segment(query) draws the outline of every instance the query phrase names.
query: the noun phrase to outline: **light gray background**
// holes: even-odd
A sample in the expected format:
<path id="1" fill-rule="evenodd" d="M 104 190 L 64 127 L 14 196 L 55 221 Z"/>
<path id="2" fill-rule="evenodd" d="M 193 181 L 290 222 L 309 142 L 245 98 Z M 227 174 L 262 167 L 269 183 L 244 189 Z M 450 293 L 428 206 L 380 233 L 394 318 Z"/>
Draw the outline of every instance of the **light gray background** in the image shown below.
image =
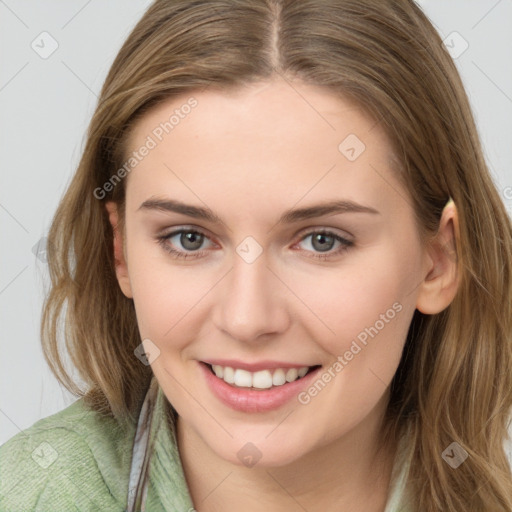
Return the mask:
<path id="1" fill-rule="evenodd" d="M 76 399 L 59 386 L 47 368 L 39 345 L 39 325 L 44 283 L 47 279 L 45 264 L 34 255 L 33 248 L 46 233 L 57 204 L 77 164 L 84 145 L 86 129 L 96 103 L 96 98 L 108 70 L 123 41 L 149 4 L 149 0 L 72 1 L 58 0 L 0 0 L 0 222 L 1 230 L 0 273 L 0 351 L 0 443 L 42 418 L 62 409 Z M 456 52 L 463 50 L 464 40 L 470 45 L 456 60 L 471 100 L 493 177 L 508 210 L 512 213 L 512 0 L 424 0 L 419 3 L 433 22 L 443 39 L 447 37 Z M 45 60 L 30 47 L 45 30 L 58 42 L 58 49 Z"/>

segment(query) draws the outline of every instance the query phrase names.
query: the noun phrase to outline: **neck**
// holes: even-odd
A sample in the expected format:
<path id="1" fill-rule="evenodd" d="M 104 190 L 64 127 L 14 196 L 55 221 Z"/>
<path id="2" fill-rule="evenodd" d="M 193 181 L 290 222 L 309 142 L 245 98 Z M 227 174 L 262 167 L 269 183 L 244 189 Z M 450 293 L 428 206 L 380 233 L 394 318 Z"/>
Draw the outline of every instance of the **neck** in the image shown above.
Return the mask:
<path id="1" fill-rule="evenodd" d="M 198 512 L 224 512 L 228 510 L 261 511 L 263 507 L 271 512 L 287 512 L 291 509 L 328 512 L 354 512 L 362 510 L 369 512 L 383 512 L 388 498 L 388 491 L 397 444 L 382 445 L 380 438 L 383 415 L 382 409 L 376 409 L 365 420 L 343 436 L 308 453 L 286 465 L 269 467 L 255 466 L 251 468 L 234 464 L 221 458 L 206 445 L 201 437 L 178 418 L 177 423 L 177 441 L 184 472 L 195 508 Z"/>

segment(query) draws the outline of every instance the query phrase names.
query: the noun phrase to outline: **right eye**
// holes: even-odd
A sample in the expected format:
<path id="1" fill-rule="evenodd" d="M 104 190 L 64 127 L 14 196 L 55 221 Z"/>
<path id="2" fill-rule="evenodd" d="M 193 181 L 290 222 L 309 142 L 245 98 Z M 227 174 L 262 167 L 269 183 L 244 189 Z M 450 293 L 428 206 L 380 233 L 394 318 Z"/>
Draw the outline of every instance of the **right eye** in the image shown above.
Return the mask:
<path id="1" fill-rule="evenodd" d="M 157 238 L 157 242 L 169 253 L 174 257 L 180 259 L 199 258 L 204 257 L 207 251 L 203 250 L 198 250 L 202 245 L 205 240 L 209 240 L 205 234 L 195 229 L 187 229 L 183 228 L 158 237 Z M 176 249 L 176 245 L 181 245 L 183 249 Z"/>

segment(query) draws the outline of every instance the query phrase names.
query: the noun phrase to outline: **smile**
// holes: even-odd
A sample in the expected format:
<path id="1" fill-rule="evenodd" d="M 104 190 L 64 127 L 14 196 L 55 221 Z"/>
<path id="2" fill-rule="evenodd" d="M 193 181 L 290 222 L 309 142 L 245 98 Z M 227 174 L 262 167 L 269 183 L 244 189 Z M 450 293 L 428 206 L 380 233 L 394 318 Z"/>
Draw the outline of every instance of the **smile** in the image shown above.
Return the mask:
<path id="1" fill-rule="evenodd" d="M 263 413 L 278 409 L 289 403 L 293 403 L 299 394 L 311 384 L 321 370 L 321 365 L 309 366 L 267 361 L 256 364 L 247 364 L 240 361 L 217 360 L 207 362 L 198 360 L 200 372 L 209 391 L 221 402 L 230 408 L 243 413 Z"/>
<path id="2" fill-rule="evenodd" d="M 210 365 L 212 372 L 220 379 L 227 383 L 235 386 L 244 388 L 267 389 L 274 387 L 281 386 L 295 381 L 305 376 L 311 370 L 316 367 L 310 367 L 306 366 L 295 368 L 286 368 L 266 369 L 254 372 L 251 372 L 244 369 L 229 367 L 231 366 Z"/>

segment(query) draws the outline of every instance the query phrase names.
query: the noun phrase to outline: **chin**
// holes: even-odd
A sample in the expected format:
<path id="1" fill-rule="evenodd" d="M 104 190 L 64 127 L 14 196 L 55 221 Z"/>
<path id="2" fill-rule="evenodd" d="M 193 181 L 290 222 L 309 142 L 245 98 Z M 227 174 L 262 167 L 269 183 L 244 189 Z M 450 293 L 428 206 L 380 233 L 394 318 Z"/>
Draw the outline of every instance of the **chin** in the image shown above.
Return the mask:
<path id="1" fill-rule="evenodd" d="M 299 439 L 286 434 L 285 430 L 273 439 L 274 433 L 270 434 L 271 430 L 267 427 L 260 432 L 256 432 L 253 426 L 251 430 L 252 434 L 242 435 L 233 433 L 234 438 L 228 440 L 216 438 L 211 439 L 203 437 L 203 440 L 216 455 L 229 463 L 239 466 L 263 468 L 282 467 L 291 464 L 305 456 L 315 446 L 310 446 L 303 438 Z"/>

